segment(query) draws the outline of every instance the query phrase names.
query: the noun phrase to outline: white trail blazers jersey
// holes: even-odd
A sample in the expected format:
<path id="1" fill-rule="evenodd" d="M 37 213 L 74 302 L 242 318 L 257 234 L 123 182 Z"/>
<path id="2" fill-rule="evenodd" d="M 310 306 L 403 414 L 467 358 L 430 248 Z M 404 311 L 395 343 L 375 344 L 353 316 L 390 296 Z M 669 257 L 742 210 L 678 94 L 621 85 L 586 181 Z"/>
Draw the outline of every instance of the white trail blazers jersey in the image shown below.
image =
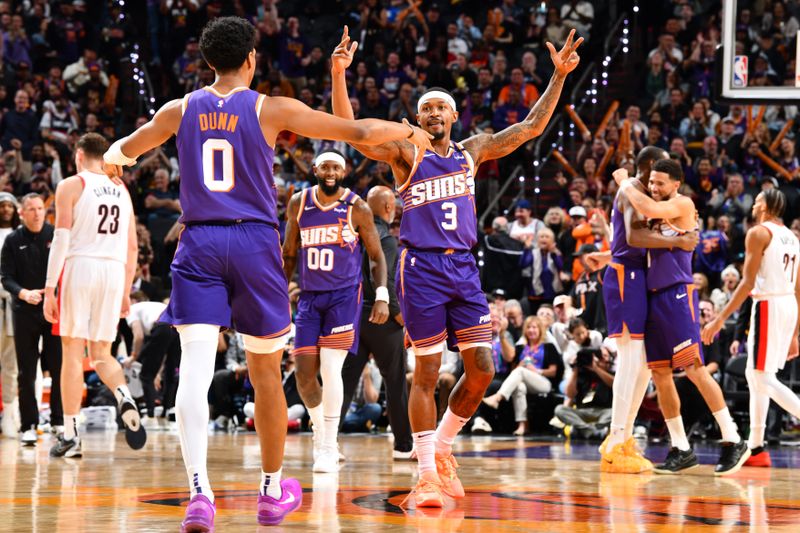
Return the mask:
<path id="1" fill-rule="evenodd" d="M 133 210 L 130 196 L 124 185 L 116 185 L 107 175 L 84 171 L 78 174 L 84 184 L 84 189 L 73 210 L 73 224 L 71 230 L 70 244 L 67 257 L 89 257 L 119 261 L 123 263 L 127 263 L 128 237 L 129 227 Z"/>
<path id="2" fill-rule="evenodd" d="M 764 253 L 758 273 L 752 295 L 756 299 L 761 299 L 779 296 L 794 295 L 796 281 L 800 264 L 800 243 L 792 231 L 786 227 L 772 222 L 765 222 L 761 225 L 770 231 L 772 238 Z"/>

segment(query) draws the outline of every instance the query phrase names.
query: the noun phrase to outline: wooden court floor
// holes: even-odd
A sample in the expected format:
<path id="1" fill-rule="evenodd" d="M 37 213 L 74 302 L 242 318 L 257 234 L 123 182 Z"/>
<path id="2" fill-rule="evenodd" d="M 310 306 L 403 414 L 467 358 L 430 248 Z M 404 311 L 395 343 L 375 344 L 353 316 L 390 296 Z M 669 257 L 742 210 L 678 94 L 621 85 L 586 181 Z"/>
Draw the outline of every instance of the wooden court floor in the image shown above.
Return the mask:
<path id="1" fill-rule="evenodd" d="M 398 505 L 413 482 L 414 463 L 391 462 L 391 444 L 387 436 L 342 436 L 342 449 L 348 460 L 339 475 L 310 473 L 311 440 L 309 435 L 289 435 L 283 472 L 300 479 L 305 490 L 303 506 L 279 527 L 259 528 L 255 522 L 254 502 L 260 469 L 257 438 L 251 433 L 212 435 L 209 442 L 210 474 L 217 498 L 217 532 L 262 531 L 382 532 L 387 531 L 587 531 L 654 532 L 701 531 L 800 531 L 800 449 L 784 448 L 773 450 L 774 469 L 745 468 L 733 478 L 714 478 L 709 464 L 681 476 L 601 475 L 598 470 L 596 445 L 553 443 L 532 440 L 479 437 L 458 439 L 456 453 L 467 495 L 463 501 L 432 512 L 403 511 Z M 15 441 L 0 439 L 0 532 L 54 532 L 94 531 L 147 532 L 178 531 L 187 497 L 185 472 L 175 431 L 150 432 L 148 445 L 138 453 L 127 448 L 120 433 L 90 433 L 84 436 L 84 459 L 70 460 L 48 458 L 51 437 L 45 434 L 35 448 L 23 448 Z M 713 446 L 696 447 L 702 463 L 712 463 L 717 453 Z M 661 460 L 667 449 L 650 447 L 648 456 Z"/>

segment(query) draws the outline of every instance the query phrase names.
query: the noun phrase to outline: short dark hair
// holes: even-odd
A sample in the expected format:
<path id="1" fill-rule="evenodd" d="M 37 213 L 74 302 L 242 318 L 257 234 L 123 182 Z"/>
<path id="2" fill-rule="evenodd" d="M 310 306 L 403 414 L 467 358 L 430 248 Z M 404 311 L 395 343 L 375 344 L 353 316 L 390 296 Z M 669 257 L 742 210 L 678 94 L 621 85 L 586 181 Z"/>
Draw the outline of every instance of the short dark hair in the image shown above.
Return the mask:
<path id="1" fill-rule="evenodd" d="M 200 39 L 200 51 L 206 62 L 216 71 L 222 73 L 238 70 L 246 60 L 251 51 L 255 48 L 256 38 L 256 32 L 254 26 L 248 21 L 242 18 L 230 16 L 217 18 L 208 23 L 203 29 Z"/>
<path id="2" fill-rule="evenodd" d="M 670 179 L 681 182 L 683 181 L 683 171 L 680 163 L 672 159 L 663 159 L 656 161 L 652 168 L 652 171 L 665 173 L 669 175 Z"/>
<path id="3" fill-rule="evenodd" d="M 648 165 L 652 165 L 654 161 L 663 159 L 666 152 L 665 150 L 657 146 L 649 145 L 642 149 L 637 156 L 636 161 L 637 170 Z"/>
<path id="4" fill-rule="evenodd" d="M 445 93 L 451 97 L 455 99 L 452 94 L 451 92 L 444 88 L 436 86 L 437 87 L 434 87 L 430 88 L 423 93 L 423 96 L 431 92 L 438 91 Z"/>
<path id="5" fill-rule="evenodd" d="M 568 332 L 572 333 L 575 330 L 579 327 L 588 327 L 586 323 L 582 318 L 578 317 L 573 317 L 568 324 Z"/>
<path id="6" fill-rule="evenodd" d="M 767 211 L 772 215 L 778 218 L 782 217 L 784 213 L 786 205 L 786 198 L 783 192 L 778 189 L 774 188 L 760 192 L 764 198 Z"/>
<path id="7" fill-rule="evenodd" d="M 96 133 L 87 133 L 80 137 L 75 146 L 76 151 L 79 149 L 83 151 L 86 156 L 91 159 L 102 159 L 109 147 L 108 141 L 102 136 Z"/>

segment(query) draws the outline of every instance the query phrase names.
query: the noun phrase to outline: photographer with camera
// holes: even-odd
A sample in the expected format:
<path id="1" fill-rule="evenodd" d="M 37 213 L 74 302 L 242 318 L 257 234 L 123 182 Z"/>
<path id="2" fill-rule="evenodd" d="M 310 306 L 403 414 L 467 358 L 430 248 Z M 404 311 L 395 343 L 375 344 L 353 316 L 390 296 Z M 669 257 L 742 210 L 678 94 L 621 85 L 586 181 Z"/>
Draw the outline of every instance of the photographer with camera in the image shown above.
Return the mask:
<path id="1" fill-rule="evenodd" d="M 566 386 L 565 392 L 571 405 L 558 405 L 555 410 L 555 416 L 567 426 L 571 426 L 578 436 L 589 439 L 602 439 L 606 432 L 611 419 L 612 392 L 614 376 L 610 371 L 611 357 L 608 347 L 604 346 L 600 349 L 583 348 L 577 354 L 572 373 Z"/>

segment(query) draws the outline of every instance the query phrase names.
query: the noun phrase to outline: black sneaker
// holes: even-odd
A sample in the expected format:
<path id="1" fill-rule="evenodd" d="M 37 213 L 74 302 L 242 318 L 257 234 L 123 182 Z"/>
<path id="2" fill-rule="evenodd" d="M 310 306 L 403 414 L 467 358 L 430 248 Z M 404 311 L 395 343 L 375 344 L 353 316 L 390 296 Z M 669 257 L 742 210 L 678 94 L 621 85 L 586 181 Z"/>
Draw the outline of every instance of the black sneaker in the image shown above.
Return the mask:
<path id="1" fill-rule="evenodd" d="M 746 442 L 742 438 L 737 444 L 723 442 L 720 457 L 715 468 L 715 475 L 726 475 L 733 474 L 739 471 L 740 469 L 750 456 L 751 452 Z"/>
<path id="2" fill-rule="evenodd" d="M 72 439 L 65 439 L 63 435 L 59 435 L 56 443 L 50 448 L 49 455 L 52 457 L 62 457 L 69 458 L 82 457 L 81 442 L 79 436 Z"/>
<path id="3" fill-rule="evenodd" d="M 127 444 L 133 449 L 137 450 L 141 448 L 145 445 L 147 439 L 145 430 L 141 422 L 137 406 L 133 400 L 129 398 L 123 398 L 119 405 L 119 414 L 125 428 L 125 435 Z"/>
<path id="4" fill-rule="evenodd" d="M 682 451 L 675 447 L 670 449 L 664 463 L 654 466 L 654 472 L 660 474 L 676 474 L 682 471 L 692 469 L 700 465 L 693 450 Z"/>

